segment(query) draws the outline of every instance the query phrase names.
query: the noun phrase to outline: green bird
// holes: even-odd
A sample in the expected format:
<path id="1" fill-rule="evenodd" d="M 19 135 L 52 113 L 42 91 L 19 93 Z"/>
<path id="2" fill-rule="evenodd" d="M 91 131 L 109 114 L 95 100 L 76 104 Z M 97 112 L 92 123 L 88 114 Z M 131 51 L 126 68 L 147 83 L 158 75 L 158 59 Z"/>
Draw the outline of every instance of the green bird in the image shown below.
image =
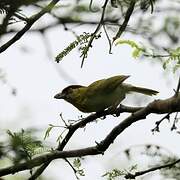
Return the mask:
<path id="1" fill-rule="evenodd" d="M 71 85 L 65 88 L 59 93 L 54 96 L 54 98 L 59 99 L 63 99 L 71 104 L 81 111 L 86 113 L 95 112 L 100 112 L 108 108 L 110 108 L 115 109 L 121 102 L 121 101 L 125 99 L 126 95 L 132 92 L 142 93 L 143 94 L 148 95 L 150 96 L 155 95 L 159 92 L 154 90 L 146 88 L 134 86 L 133 85 L 124 83 L 125 80 L 131 76 L 122 75 L 118 75 L 118 76 L 111 77 L 106 79 L 102 79 L 94 82 L 88 86 L 75 85 Z"/>

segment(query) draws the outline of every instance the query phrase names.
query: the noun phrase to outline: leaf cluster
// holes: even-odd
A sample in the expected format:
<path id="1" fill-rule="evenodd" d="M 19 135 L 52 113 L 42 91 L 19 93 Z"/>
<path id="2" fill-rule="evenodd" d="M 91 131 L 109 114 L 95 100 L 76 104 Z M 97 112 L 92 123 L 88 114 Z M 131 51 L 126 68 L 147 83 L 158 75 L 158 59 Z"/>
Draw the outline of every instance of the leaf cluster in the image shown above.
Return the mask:
<path id="1" fill-rule="evenodd" d="M 77 174 L 81 176 L 85 176 L 84 170 L 81 168 L 81 160 L 79 158 L 75 158 L 73 162 L 73 167 L 74 167 L 76 171 L 76 175 Z"/>
<path id="2" fill-rule="evenodd" d="M 108 180 L 114 180 L 119 177 L 124 176 L 128 173 L 126 172 L 132 172 L 137 170 L 137 165 L 133 165 L 127 170 L 120 170 L 116 168 L 112 170 L 107 172 L 103 175 L 101 176 L 103 177 L 107 177 Z"/>
<path id="3" fill-rule="evenodd" d="M 166 59 L 168 60 L 165 60 L 163 64 L 163 68 L 166 69 L 169 64 L 172 64 L 173 68 L 173 72 L 176 72 L 180 67 L 180 47 L 175 48 L 177 49 L 167 50 L 169 54 L 169 58 Z"/>
<path id="4" fill-rule="evenodd" d="M 137 58 L 141 56 L 139 55 L 143 54 L 141 53 L 145 51 L 145 49 L 139 46 L 135 41 L 129 40 L 125 40 L 117 39 L 115 43 L 115 45 L 122 44 L 126 44 L 132 47 L 130 48 L 133 48 L 132 57 Z"/>
<path id="5" fill-rule="evenodd" d="M 8 129 L 7 133 L 9 136 L 9 153 L 11 156 L 11 158 L 14 163 L 18 163 L 22 161 L 23 160 L 27 160 L 31 159 L 34 155 L 42 153 L 48 150 L 45 148 L 40 140 L 36 140 L 38 139 L 36 137 L 32 135 L 32 131 L 26 131 L 22 129 L 20 132 L 12 132 L 9 130 Z"/>
<path id="6" fill-rule="evenodd" d="M 56 56 L 55 61 L 58 63 L 67 55 L 74 49 L 78 46 L 79 46 L 79 50 L 81 54 L 80 56 L 87 56 L 88 50 L 89 49 L 88 45 L 89 39 L 92 35 L 89 33 L 84 32 L 84 33 L 78 36 L 77 36 L 76 40 L 71 43 L 61 52 Z M 95 38 L 97 39 L 101 36 L 99 35 L 98 34 Z"/>
<path id="7" fill-rule="evenodd" d="M 132 55 L 133 58 L 139 58 L 141 56 L 150 57 L 152 58 L 163 59 L 163 63 L 162 65 L 164 69 L 166 69 L 171 65 L 174 74 L 180 67 L 180 47 L 178 47 L 174 49 L 165 49 L 165 51 L 169 54 L 162 55 L 164 54 L 159 54 L 153 50 L 149 48 L 138 45 L 135 41 L 131 40 L 126 40 L 118 39 L 115 41 L 115 45 L 124 44 L 130 45 L 133 50 Z"/>

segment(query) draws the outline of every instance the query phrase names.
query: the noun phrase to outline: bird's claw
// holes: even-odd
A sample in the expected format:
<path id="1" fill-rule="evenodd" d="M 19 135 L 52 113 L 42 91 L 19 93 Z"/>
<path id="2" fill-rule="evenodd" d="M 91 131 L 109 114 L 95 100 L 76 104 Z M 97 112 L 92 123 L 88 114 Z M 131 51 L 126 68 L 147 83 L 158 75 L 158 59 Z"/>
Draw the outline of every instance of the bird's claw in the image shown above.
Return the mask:
<path id="1" fill-rule="evenodd" d="M 116 110 L 118 109 L 117 108 L 113 106 L 108 108 L 108 112 L 114 116 L 115 117 L 116 117 L 120 116 L 120 112 Z"/>

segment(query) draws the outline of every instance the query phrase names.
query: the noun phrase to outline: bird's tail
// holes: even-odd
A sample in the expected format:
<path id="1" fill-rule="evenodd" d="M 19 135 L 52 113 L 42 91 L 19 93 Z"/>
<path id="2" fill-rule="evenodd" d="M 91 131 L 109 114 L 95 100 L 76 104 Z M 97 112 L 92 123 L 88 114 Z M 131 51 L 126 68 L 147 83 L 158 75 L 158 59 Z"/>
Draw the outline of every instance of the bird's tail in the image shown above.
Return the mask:
<path id="1" fill-rule="evenodd" d="M 151 96 L 154 95 L 155 95 L 159 92 L 158 91 L 146 88 L 138 87 L 134 86 L 130 86 L 129 90 L 135 92 L 140 93 Z"/>

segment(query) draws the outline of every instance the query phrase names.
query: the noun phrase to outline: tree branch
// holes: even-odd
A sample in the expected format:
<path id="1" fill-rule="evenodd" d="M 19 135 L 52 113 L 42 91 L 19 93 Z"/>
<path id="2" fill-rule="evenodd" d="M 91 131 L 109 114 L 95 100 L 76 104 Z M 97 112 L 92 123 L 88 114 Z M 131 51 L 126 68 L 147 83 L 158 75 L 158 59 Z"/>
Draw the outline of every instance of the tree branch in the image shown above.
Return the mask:
<path id="1" fill-rule="evenodd" d="M 134 174 L 128 173 L 124 176 L 126 179 L 134 179 L 138 176 L 140 176 L 154 171 L 166 168 L 171 168 L 177 164 L 178 163 L 180 163 L 180 159 L 177 160 L 171 163 L 159 166 L 154 167 L 143 171 L 135 172 Z"/>
<path id="2" fill-rule="evenodd" d="M 84 53 L 82 58 L 81 67 L 83 66 L 85 58 L 87 57 L 87 53 L 88 53 L 90 47 L 92 47 L 92 43 L 93 41 L 100 29 L 103 24 L 103 22 L 105 14 L 106 7 L 109 0 L 105 0 L 104 4 L 102 8 L 103 8 L 100 21 L 99 22 L 95 30 L 92 34 L 87 46 L 86 52 Z"/>
<path id="3" fill-rule="evenodd" d="M 60 1 L 58 0 L 52 0 L 49 4 L 38 13 L 34 15 L 27 20 L 27 24 L 26 24 L 23 29 L 18 32 L 17 33 L 13 38 L 8 41 L 3 45 L 0 48 L 0 53 L 4 52 L 4 51 L 17 41 L 29 30 L 34 23 L 46 13 L 52 10 L 55 5 Z"/>
<path id="4" fill-rule="evenodd" d="M 118 32 L 117 33 L 113 39 L 113 41 L 114 41 L 121 36 L 121 35 L 125 30 L 129 21 L 130 18 L 133 12 L 136 2 L 136 0 L 131 0 L 129 7 L 127 10 L 126 15 L 125 13 L 125 18 L 123 23 L 119 28 Z"/>
<path id="5" fill-rule="evenodd" d="M 179 96 L 178 95 L 180 88 L 180 75 L 179 77 L 178 84 L 176 89 L 175 92 L 175 96 Z"/>
<path id="6" fill-rule="evenodd" d="M 127 128 L 132 124 L 135 122 L 146 118 L 146 116 L 152 113 L 162 114 L 166 113 L 175 112 L 180 112 L 180 94 L 177 95 L 179 96 L 173 96 L 170 98 L 163 100 L 156 100 L 151 103 L 150 103 L 145 107 L 143 107 L 133 113 L 123 121 L 121 122 L 115 127 L 112 130 L 105 138 L 105 139 L 95 146 L 90 147 L 81 149 L 65 151 L 58 151 L 58 150 L 45 154 L 23 163 L 5 168 L 1 169 L 0 172 L 0 176 L 2 176 L 15 173 L 21 171 L 29 169 L 31 169 L 44 163 L 50 162 L 55 159 L 61 158 L 80 157 L 90 155 L 94 155 L 103 154 L 114 141 L 117 137 L 120 134 Z M 104 116 L 104 114 L 108 115 L 108 111 L 105 111 L 101 114 L 96 113 L 92 115 L 91 115 L 79 122 L 72 126 L 74 127 L 73 131 L 69 130 L 70 134 L 66 136 L 63 144 L 58 147 L 58 149 L 60 149 L 64 147 L 68 141 L 69 139 L 75 131 L 75 127 L 78 128 L 75 126 L 81 127 L 94 120 L 93 116 L 94 117 L 98 118 L 96 117 Z"/>
<path id="7" fill-rule="evenodd" d="M 119 114 L 123 112 L 135 112 L 140 109 L 142 108 L 140 107 L 130 107 L 122 105 L 121 106 L 114 111 L 114 112 L 106 110 L 106 111 L 101 112 L 93 114 L 92 114 L 86 118 L 85 118 L 78 122 L 73 125 L 71 125 L 68 127 L 69 131 L 68 132 L 62 141 L 59 145 L 57 149 L 57 150 L 62 151 L 66 145 L 69 141 L 70 139 L 76 131 L 78 129 L 85 126 L 89 123 L 92 122 L 97 119 L 101 117 L 103 117 L 107 115 L 115 114 Z M 30 179 L 28 180 L 33 180 L 35 179 L 42 174 L 42 173 L 51 162 L 51 160 L 50 160 L 46 162 L 30 177 Z"/>
<path id="8" fill-rule="evenodd" d="M 140 109 L 142 108 L 140 107 L 132 107 L 121 105 L 121 106 L 114 111 L 114 112 L 106 110 L 105 111 L 93 114 L 92 114 L 86 118 L 76 123 L 75 124 L 68 127 L 69 131 L 64 138 L 61 143 L 59 143 L 57 150 L 62 151 L 66 145 L 69 141 L 70 139 L 76 131 L 78 129 L 85 126 L 89 123 L 92 122 L 97 119 L 101 117 L 103 117 L 107 115 L 115 114 L 119 114 L 123 112 L 135 112 Z M 46 162 L 29 178 L 29 180 L 33 180 L 35 179 L 42 174 L 42 173 L 51 162 L 51 160 L 50 160 Z"/>

